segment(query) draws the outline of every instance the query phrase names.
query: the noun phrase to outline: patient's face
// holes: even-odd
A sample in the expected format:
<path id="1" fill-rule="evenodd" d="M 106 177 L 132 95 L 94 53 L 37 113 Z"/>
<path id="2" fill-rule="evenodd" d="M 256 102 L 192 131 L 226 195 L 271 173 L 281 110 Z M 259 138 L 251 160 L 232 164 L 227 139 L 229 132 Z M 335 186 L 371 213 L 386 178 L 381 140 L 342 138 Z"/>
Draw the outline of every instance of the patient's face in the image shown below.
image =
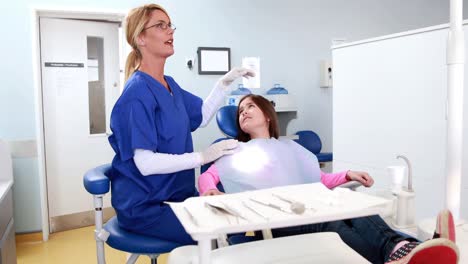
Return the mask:
<path id="1" fill-rule="evenodd" d="M 239 120 L 240 128 L 246 133 L 252 135 L 252 133 L 261 133 L 263 130 L 268 131 L 268 122 L 264 114 L 260 108 L 250 99 L 252 98 L 247 98 L 243 100 L 239 106 Z"/>

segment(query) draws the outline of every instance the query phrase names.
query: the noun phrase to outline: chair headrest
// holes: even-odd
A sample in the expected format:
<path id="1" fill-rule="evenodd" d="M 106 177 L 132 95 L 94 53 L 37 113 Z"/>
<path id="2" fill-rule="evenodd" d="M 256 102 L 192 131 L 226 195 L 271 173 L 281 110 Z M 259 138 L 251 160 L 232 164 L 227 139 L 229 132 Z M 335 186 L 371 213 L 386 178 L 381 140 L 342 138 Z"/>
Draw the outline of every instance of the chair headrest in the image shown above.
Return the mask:
<path id="1" fill-rule="evenodd" d="M 313 153 L 316 154 L 320 153 L 322 146 L 321 140 L 320 139 L 318 135 L 314 132 L 309 130 L 304 130 L 306 131 L 299 131 L 295 134 L 299 136 L 299 139 L 295 140 L 298 143 Z"/>
<path id="2" fill-rule="evenodd" d="M 237 137 L 238 132 L 237 127 L 237 123 L 236 119 L 237 115 L 237 106 L 232 105 L 228 105 L 220 108 L 217 113 L 216 118 L 217 123 L 219 128 L 226 136 L 234 138 Z"/>

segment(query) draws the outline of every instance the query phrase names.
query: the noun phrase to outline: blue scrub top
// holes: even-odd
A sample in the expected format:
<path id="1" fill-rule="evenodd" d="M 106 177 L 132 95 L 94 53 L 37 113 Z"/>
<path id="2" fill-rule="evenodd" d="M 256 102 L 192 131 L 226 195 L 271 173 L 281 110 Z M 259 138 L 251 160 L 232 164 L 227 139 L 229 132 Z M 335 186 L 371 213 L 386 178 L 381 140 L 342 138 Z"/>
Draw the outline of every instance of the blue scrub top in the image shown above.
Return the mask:
<path id="1" fill-rule="evenodd" d="M 193 146 L 191 132 L 198 128 L 202 120 L 202 99 L 184 90 L 169 76 L 164 77 L 172 92 L 172 94 L 159 82 L 147 74 L 137 70 L 128 80 L 122 94 L 114 106 L 111 116 L 110 124 L 113 134 L 109 137 L 109 141 L 116 154 L 112 162 L 113 169 L 110 174 L 112 193 L 112 205 L 116 211 L 119 222 L 122 227 L 129 229 L 143 229 L 147 226 L 157 223 L 158 217 L 169 207 L 162 205 L 164 201 L 179 202 L 196 195 L 194 169 L 185 170 L 173 173 L 143 176 L 136 167 L 133 158 L 135 149 L 144 149 L 159 153 L 180 154 L 193 152 Z"/>

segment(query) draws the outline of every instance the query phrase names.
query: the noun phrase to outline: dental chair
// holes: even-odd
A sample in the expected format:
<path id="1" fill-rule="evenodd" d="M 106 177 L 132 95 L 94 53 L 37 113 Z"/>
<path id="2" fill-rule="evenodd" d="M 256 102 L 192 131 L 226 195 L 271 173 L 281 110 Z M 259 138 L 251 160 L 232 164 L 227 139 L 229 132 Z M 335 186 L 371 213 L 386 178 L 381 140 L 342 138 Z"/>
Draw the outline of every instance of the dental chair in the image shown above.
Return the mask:
<path id="1" fill-rule="evenodd" d="M 325 153 L 321 152 L 322 147 L 322 143 L 319 136 L 314 132 L 310 130 L 306 130 L 302 131 L 299 131 L 295 134 L 300 138 L 293 140 L 295 141 L 302 146 L 316 155 L 317 158 L 320 163 L 333 161 L 333 153 L 329 152 Z"/>
<path id="2" fill-rule="evenodd" d="M 230 235 L 227 240 L 229 242 L 229 246 L 215 248 L 212 252 L 211 257 L 213 263 L 217 264 L 240 263 L 368 263 L 368 261 L 362 257 L 343 242 L 337 233 L 324 232 L 277 238 L 272 239 L 271 230 L 264 230 L 260 231 L 255 231 L 255 236 L 247 236 L 243 234 Z M 220 108 L 217 114 L 216 119 L 219 128 L 226 137 L 217 139 L 215 142 L 236 137 L 237 133 L 236 117 L 237 107 L 231 105 Z M 198 250 L 196 246 L 184 246 L 174 249 L 169 255 L 168 264 L 197 263 L 198 254 Z M 298 143 L 306 147 L 313 147 L 311 151 L 320 153 L 321 147 L 321 143 L 318 135 L 311 131 L 298 131 L 299 138 Z M 354 190 L 362 184 L 356 182 L 349 182 L 339 186 Z M 331 153 L 323 158 L 319 158 L 319 162 L 331 161 L 332 157 Z M 211 165 L 211 163 L 201 167 L 201 173 L 205 172 Z M 222 185 L 218 184 L 218 189 L 222 190 Z"/>
<path id="3" fill-rule="evenodd" d="M 255 231 L 253 236 L 244 234 L 235 234 L 227 236 L 222 236 L 217 239 L 217 246 L 212 252 L 212 259 L 213 263 L 231 264 L 232 263 L 305 263 L 298 260 L 309 256 L 317 263 L 368 263 L 365 259 L 358 254 L 343 242 L 337 233 L 326 232 L 300 235 L 273 239 L 271 229 Z M 219 128 L 226 137 L 219 138 L 212 143 L 236 137 L 238 132 L 236 119 L 237 115 L 237 106 L 229 105 L 220 108 L 216 116 L 216 120 Z M 174 249 L 169 255 L 168 264 L 197 263 L 198 250 L 196 246 L 185 246 Z M 354 189 L 362 185 L 356 182 L 349 182 L 339 187 L 346 187 Z M 201 173 L 205 172 L 213 163 L 208 163 L 201 167 Z M 220 191 L 224 191 L 221 182 L 217 187 Z M 336 252 L 337 250 L 341 253 L 329 254 L 327 252 Z M 222 239 L 226 239 L 227 243 L 223 242 Z M 288 246 L 287 252 L 283 249 Z"/>
<path id="4" fill-rule="evenodd" d="M 95 235 L 97 254 L 97 264 L 105 264 L 105 259 L 104 246 L 106 242 L 111 247 L 118 250 L 132 253 L 126 264 L 134 264 L 140 255 L 147 255 L 151 260 L 152 264 L 157 264 L 157 258 L 160 254 L 167 253 L 180 246 L 180 244 L 156 238 L 133 233 L 124 230 L 119 227 L 117 216 L 113 217 L 103 226 L 103 196 L 110 191 L 110 182 L 108 175 L 111 169 L 111 165 L 107 164 L 89 170 L 84 176 L 83 183 L 86 190 L 94 196 L 95 218 Z"/>
<path id="5" fill-rule="evenodd" d="M 220 108 L 217 113 L 216 118 L 217 123 L 219 128 L 223 134 L 230 138 L 234 138 L 237 137 L 238 132 L 237 123 L 237 106 L 232 105 L 228 105 Z"/>
<path id="6" fill-rule="evenodd" d="M 216 121 L 220 130 L 226 137 L 217 139 L 213 143 L 232 138 L 236 138 L 238 133 L 237 122 L 237 106 L 231 105 L 220 107 L 216 115 Z M 320 152 L 322 146 L 320 139 L 317 134 L 311 131 L 300 131 L 296 133 L 299 137 L 299 139 L 294 141 L 300 144 L 313 153 Z M 228 236 L 227 241 L 228 245 L 233 245 L 265 239 L 269 239 L 273 238 L 270 230 L 264 230 L 260 231 L 257 231 L 252 235 L 237 234 Z M 347 182 L 339 187 L 352 189 L 353 191 L 362 184 L 355 182 Z M 330 160 L 331 153 L 323 153 L 324 155 L 320 156 L 316 155 L 320 162 L 325 162 Z M 213 163 L 213 162 L 201 166 L 200 173 L 204 173 Z M 224 192 L 224 188 L 220 182 L 217 187 L 220 191 Z M 218 245 L 226 244 L 219 240 L 223 238 L 218 238 Z"/>

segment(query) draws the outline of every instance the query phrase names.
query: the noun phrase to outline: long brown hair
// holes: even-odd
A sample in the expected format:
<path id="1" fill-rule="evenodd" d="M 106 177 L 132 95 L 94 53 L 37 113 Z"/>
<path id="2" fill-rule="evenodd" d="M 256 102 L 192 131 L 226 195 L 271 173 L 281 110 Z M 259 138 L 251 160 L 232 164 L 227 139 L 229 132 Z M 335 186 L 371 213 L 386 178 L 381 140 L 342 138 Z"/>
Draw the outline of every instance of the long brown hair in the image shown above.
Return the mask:
<path id="1" fill-rule="evenodd" d="M 275 110 L 271 102 L 262 96 L 258 95 L 250 94 L 244 97 L 240 100 L 239 105 L 246 99 L 249 98 L 252 100 L 255 105 L 257 105 L 264 115 L 267 120 L 270 120 L 268 129 L 269 131 L 270 137 L 279 138 L 279 131 L 278 118 Z M 246 142 L 251 139 L 250 135 L 244 132 L 240 127 L 239 119 L 240 115 L 240 111 L 238 106 L 236 120 L 237 127 L 238 131 L 237 140 L 242 142 Z"/>
<path id="2" fill-rule="evenodd" d="M 168 13 L 164 8 L 159 5 L 155 4 L 148 4 L 143 6 L 132 9 L 128 14 L 126 18 L 125 29 L 127 42 L 132 48 L 132 50 L 127 57 L 125 69 L 125 81 L 137 70 L 139 69 L 142 58 L 142 55 L 138 47 L 137 43 L 137 39 L 139 35 L 143 32 L 146 25 L 150 19 L 151 13 L 155 10 L 159 10 L 165 13 L 169 17 Z"/>

